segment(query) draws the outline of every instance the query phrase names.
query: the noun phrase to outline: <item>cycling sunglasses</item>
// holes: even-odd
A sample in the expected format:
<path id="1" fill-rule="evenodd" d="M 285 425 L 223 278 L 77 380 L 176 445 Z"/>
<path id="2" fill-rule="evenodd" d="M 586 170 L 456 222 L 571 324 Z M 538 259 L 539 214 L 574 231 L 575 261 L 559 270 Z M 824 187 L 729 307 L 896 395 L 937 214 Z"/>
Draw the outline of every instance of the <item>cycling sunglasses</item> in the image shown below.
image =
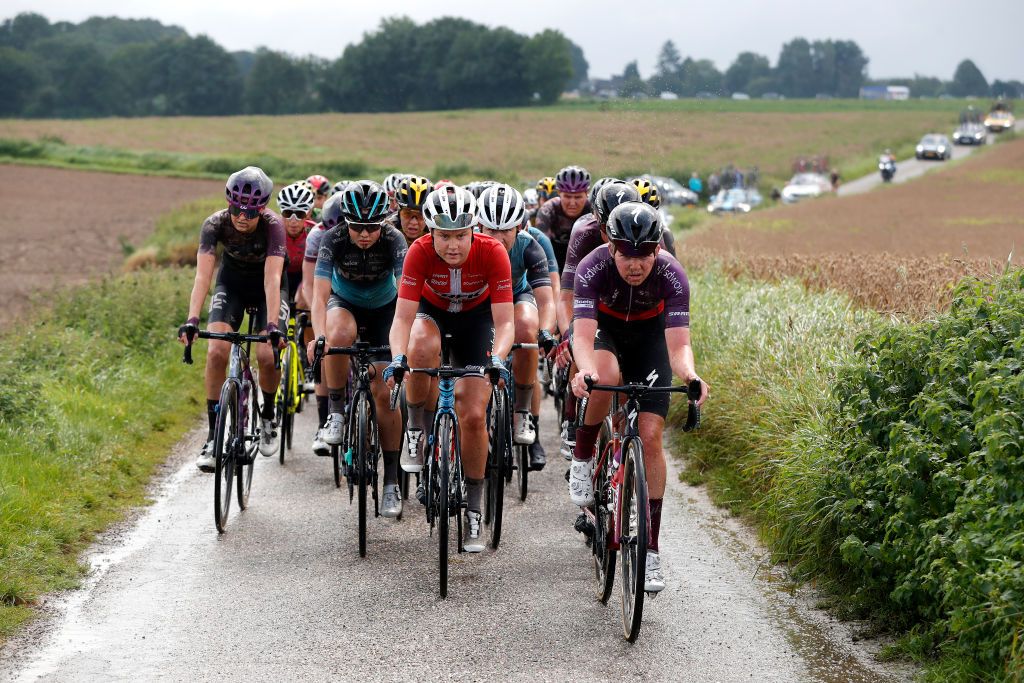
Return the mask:
<path id="1" fill-rule="evenodd" d="M 253 219 L 260 215 L 261 209 L 260 207 L 245 207 L 236 204 L 230 203 L 228 209 L 231 216 L 236 217 L 243 214 L 248 219 Z"/>
<path id="2" fill-rule="evenodd" d="M 435 216 L 435 221 L 438 227 L 444 230 L 459 230 L 471 227 L 475 221 L 475 215 L 467 213 L 463 213 L 458 215 L 455 220 L 444 214 L 439 214 Z"/>
<path id="3" fill-rule="evenodd" d="M 617 251 L 621 252 L 624 256 L 636 258 L 649 256 L 655 252 L 660 244 L 660 242 L 643 242 L 636 245 L 628 240 L 612 240 L 612 244 L 615 246 Z"/>
<path id="4" fill-rule="evenodd" d="M 383 222 L 373 223 L 366 223 L 348 222 L 348 228 L 354 232 L 360 234 L 364 233 L 370 235 L 374 234 L 382 229 L 384 224 Z"/>
<path id="5" fill-rule="evenodd" d="M 303 219 L 307 217 L 308 212 L 297 210 L 293 210 L 290 209 L 282 211 L 282 216 L 287 219 Z"/>

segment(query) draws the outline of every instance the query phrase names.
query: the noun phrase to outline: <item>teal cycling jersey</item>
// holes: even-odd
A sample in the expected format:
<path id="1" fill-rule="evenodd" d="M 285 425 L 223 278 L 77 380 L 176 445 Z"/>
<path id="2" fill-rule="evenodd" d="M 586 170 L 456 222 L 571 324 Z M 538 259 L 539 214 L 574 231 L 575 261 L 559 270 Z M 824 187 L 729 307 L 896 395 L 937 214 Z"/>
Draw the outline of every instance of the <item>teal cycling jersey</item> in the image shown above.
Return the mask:
<path id="1" fill-rule="evenodd" d="M 559 273 L 558 262 L 550 239 L 539 229 L 530 225 L 526 230 L 540 245 L 544 251 L 548 261 L 548 273 Z"/>
<path id="2" fill-rule="evenodd" d="M 341 225 L 327 231 L 321 240 L 314 277 L 321 279 L 330 279 L 333 293 L 355 306 L 371 309 L 383 307 L 397 298 L 397 280 L 401 275 L 407 248 L 404 236 L 392 226 L 384 227 L 378 240 L 367 249 L 361 249 L 351 241 L 347 226 Z"/>
<path id="3" fill-rule="evenodd" d="M 548 267 L 548 259 L 539 243 L 526 232 L 518 232 L 513 246 L 509 254 L 509 259 L 511 264 L 513 288 L 514 295 L 542 286 L 551 286 Z"/>

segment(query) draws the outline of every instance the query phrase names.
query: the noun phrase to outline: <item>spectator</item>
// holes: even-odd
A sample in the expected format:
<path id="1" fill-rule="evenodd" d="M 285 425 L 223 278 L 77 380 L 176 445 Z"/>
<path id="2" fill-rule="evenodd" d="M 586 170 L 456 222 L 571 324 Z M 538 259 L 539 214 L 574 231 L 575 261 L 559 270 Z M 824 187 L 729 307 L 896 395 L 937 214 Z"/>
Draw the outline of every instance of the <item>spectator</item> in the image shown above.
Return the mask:
<path id="1" fill-rule="evenodd" d="M 708 182 L 708 189 L 709 197 L 713 197 L 717 195 L 721 188 L 718 175 L 714 171 L 709 175 Z"/>
<path id="2" fill-rule="evenodd" d="M 837 192 L 840 184 L 840 174 L 836 168 L 833 168 L 830 173 L 830 179 L 833 192 Z"/>
<path id="3" fill-rule="evenodd" d="M 695 170 L 689 179 L 688 184 L 689 189 L 699 197 L 703 192 L 703 184 L 697 172 Z"/>

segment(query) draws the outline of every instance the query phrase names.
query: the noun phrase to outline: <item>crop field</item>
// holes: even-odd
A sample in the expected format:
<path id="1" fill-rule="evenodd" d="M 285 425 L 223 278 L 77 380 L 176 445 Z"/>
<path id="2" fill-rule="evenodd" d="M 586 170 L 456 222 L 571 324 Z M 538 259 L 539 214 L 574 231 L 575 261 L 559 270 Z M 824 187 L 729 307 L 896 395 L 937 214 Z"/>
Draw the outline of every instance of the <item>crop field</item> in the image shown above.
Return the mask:
<path id="1" fill-rule="evenodd" d="M 860 197 L 825 198 L 791 207 L 777 207 L 734 219 L 704 222 L 702 231 L 687 238 L 685 262 L 695 265 L 720 260 L 729 272 L 770 279 L 794 275 L 816 290 L 835 288 L 847 291 L 856 302 L 882 311 L 920 316 L 949 305 L 950 284 L 965 275 L 983 275 L 1001 271 L 1009 260 L 1018 265 L 1024 261 L 1024 140 L 1015 140 L 991 148 L 952 167 L 905 184 L 887 187 Z"/>
<path id="2" fill-rule="evenodd" d="M 580 163 L 597 175 L 654 172 L 686 178 L 693 169 L 705 174 L 730 162 L 743 167 L 758 166 L 766 183 L 777 184 L 789 177 L 792 160 L 799 155 L 827 154 L 848 178 L 870 169 L 877 151 L 887 146 L 909 152 L 924 131 L 950 129 L 962 101 L 892 102 L 823 101 L 747 102 L 689 100 L 676 102 L 610 103 L 577 103 L 548 108 L 389 114 L 330 114 L 275 117 L 152 118 L 79 120 L 5 120 L 2 137 L 9 140 L 48 141 L 56 149 L 40 154 L 76 159 L 69 163 L 109 163 L 112 169 L 128 160 L 106 159 L 112 150 L 164 156 L 138 162 L 142 169 L 159 172 L 185 165 L 189 159 L 219 159 L 228 164 L 269 157 L 317 170 L 318 164 L 373 173 L 395 170 L 423 173 L 431 177 L 530 179 L 550 174 L 566 163 Z M 220 165 L 207 166 L 211 175 L 219 174 Z M 201 164 L 189 173 L 204 173 Z"/>

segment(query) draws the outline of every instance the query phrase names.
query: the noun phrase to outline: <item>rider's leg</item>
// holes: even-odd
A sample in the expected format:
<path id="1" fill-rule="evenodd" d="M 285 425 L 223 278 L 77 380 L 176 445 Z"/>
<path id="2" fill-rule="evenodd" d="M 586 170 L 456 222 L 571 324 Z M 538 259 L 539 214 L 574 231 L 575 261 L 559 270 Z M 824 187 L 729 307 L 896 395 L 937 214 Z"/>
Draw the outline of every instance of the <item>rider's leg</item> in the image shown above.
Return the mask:
<path id="1" fill-rule="evenodd" d="M 520 443 L 533 443 L 536 437 L 530 413 L 536 379 L 539 355 L 536 349 L 519 349 L 513 353 L 512 373 L 515 384 L 515 429 L 516 441 Z M 535 305 L 526 301 L 515 304 L 515 343 L 535 343 L 539 328 L 538 313 Z"/>
<path id="2" fill-rule="evenodd" d="M 488 434 L 486 420 L 487 407 L 491 393 L 492 387 L 488 380 L 476 378 L 463 378 L 456 386 L 455 396 L 461 434 L 462 461 L 467 481 L 468 510 L 480 513 L 483 488 L 486 473 L 486 463 L 488 451 Z"/>
<path id="3" fill-rule="evenodd" d="M 432 429 L 432 407 L 437 403 L 437 380 L 424 374 L 412 373 L 405 380 L 407 402 L 409 414 L 409 429 L 421 429 L 425 435 Z M 408 349 L 408 362 L 411 367 L 438 367 L 440 363 L 441 343 L 440 333 L 436 323 L 431 318 L 419 317 L 413 322 Z"/>
<path id="4" fill-rule="evenodd" d="M 226 376 L 226 369 L 230 353 L 230 343 L 217 340 L 209 340 L 207 347 L 207 357 L 205 371 L 205 384 L 207 396 L 207 409 L 209 428 L 208 441 L 213 439 L 220 393 Z M 208 323 L 208 330 L 212 332 L 231 332 L 231 327 L 226 323 Z"/>
<path id="5" fill-rule="evenodd" d="M 662 444 L 665 419 L 660 415 L 641 411 L 639 415 L 639 425 L 640 437 L 644 447 L 644 458 L 649 498 L 651 524 L 649 550 L 657 553 L 660 528 L 662 503 L 667 482 L 667 466 Z"/>
<path id="6" fill-rule="evenodd" d="M 384 485 L 398 484 L 399 459 L 402 437 L 401 409 L 397 406 L 393 411 L 390 407 L 390 390 L 381 377 L 383 370 L 387 362 L 375 363 L 375 374 L 371 382 L 371 389 L 375 404 L 377 422 L 380 436 L 381 448 L 383 452 L 385 469 L 384 476 Z"/>
<path id="7" fill-rule="evenodd" d="M 340 304 L 334 296 L 328 304 L 326 328 L 326 341 L 328 346 L 350 346 L 355 342 L 357 334 L 357 325 L 354 315 Z M 344 394 L 348 379 L 350 358 L 346 355 L 334 355 L 323 358 L 329 403 L 329 414 L 341 414 L 343 410 Z"/>
<path id="8" fill-rule="evenodd" d="M 576 429 L 576 447 L 573 459 L 582 460 L 590 460 L 594 455 L 594 451 L 601 425 L 611 406 L 612 396 L 609 392 L 594 391 L 590 394 L 583 425 Z M 617 382 L 619 377 L 619 363 L 615 354 L 608 350 L 595 350 L 596 370 L 602 382 Z"/>

